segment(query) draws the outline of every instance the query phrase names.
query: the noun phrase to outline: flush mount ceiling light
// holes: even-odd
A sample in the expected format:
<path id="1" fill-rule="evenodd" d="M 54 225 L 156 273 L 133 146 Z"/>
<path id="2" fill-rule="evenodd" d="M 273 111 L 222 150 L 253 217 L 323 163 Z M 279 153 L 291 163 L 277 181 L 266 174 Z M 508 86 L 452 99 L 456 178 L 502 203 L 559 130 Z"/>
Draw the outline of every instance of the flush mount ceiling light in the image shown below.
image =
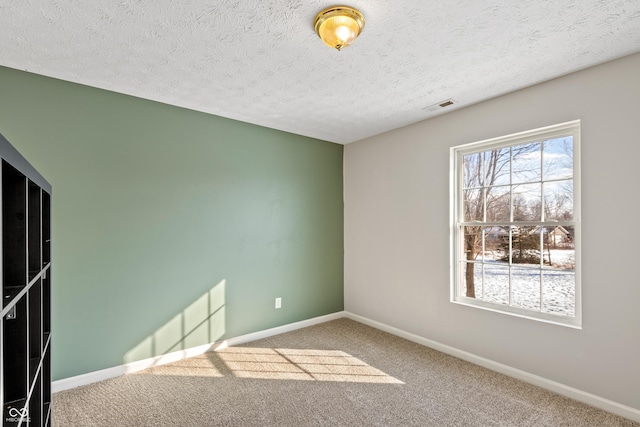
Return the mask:
<path id="1" fill-rule="evenodd" d="M 317 15 L 314 23 L 315 31 L 325 44 L 340 51 L 342 48 L 347 46 L 354 42 L 364 27 L 364 18 L 361 12 L 354 8 L 346 6 L 334 6 L 324 10 Z"/>

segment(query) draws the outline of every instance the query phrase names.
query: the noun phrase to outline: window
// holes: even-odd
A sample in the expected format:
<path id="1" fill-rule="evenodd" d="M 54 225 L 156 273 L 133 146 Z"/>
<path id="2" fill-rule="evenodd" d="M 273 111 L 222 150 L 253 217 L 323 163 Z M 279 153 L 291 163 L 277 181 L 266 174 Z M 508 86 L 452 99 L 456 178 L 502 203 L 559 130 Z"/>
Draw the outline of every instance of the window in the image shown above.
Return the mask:
<path id="1" fill-rule="evenodd" d="M 581 304 L 579 262 L 580 226 L 579 193 L 579 151 L 580 121 L 576 121 L 451 148 L 452 180 L 451 184 L 452 198 L 451 214 L 452 256 L 451 301 L 462 304 L 574 327 L 581 326 Z"/>

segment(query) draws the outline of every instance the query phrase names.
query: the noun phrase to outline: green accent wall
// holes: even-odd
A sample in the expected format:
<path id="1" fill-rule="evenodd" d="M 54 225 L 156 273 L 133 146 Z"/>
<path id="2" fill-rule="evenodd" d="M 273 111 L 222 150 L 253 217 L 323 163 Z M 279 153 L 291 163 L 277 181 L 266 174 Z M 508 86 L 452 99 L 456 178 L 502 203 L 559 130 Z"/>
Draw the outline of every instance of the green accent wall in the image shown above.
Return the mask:
<path id="1" fill-rule="evenodd" d="M 11 69 L 0 67 L 0 131 L 52 185 L 52 266 L 53 292 L 52 296 L 53 380 L 60 379 L 343 310 L 343 146 L 336 144 Z M 282 297 L 282 309 L 274 309 L 274 298 Z"/>

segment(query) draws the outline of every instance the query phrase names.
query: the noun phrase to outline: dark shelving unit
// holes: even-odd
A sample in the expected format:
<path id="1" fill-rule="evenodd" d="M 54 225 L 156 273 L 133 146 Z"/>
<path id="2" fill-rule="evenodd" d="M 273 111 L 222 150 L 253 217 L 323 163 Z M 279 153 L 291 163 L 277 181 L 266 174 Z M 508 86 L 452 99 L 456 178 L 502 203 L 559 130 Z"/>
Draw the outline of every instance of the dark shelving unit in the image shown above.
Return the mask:
<path id="1" fill-rule="evenodd" d="M 0 134 L 0 213 L 2 217 L 0 233 L 1 268 L 0 335 L 0 400 L 3 426 L 49 426 L 51 422 L 51 310 L 51 186 L 13 147 L 4 137 Z"/>

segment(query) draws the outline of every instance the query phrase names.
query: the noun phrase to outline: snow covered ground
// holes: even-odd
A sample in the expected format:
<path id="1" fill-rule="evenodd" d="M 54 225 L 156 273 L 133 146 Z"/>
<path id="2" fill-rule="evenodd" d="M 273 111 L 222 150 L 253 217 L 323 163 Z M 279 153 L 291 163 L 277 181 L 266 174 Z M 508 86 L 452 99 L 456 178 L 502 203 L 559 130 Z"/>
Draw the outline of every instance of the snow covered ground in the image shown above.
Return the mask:
<path id="1" fill-rule="evenodd" d="M 511 305 L 517 307 L 561 315 L 570 316 L 575 316 L 575 250 L 550 250 L 552 266 L 546 266 L 541 271 L 538 265 L 524 264 L 516 264 L 511 271 Z M 475 264 L 475 270 L 476 298 L 491 302 L 509 305 L 509 269 L 507 263 L 499 260 L 501 254 L 486 252 L 485 256 L 484 281 L 481 264 Z"/>

